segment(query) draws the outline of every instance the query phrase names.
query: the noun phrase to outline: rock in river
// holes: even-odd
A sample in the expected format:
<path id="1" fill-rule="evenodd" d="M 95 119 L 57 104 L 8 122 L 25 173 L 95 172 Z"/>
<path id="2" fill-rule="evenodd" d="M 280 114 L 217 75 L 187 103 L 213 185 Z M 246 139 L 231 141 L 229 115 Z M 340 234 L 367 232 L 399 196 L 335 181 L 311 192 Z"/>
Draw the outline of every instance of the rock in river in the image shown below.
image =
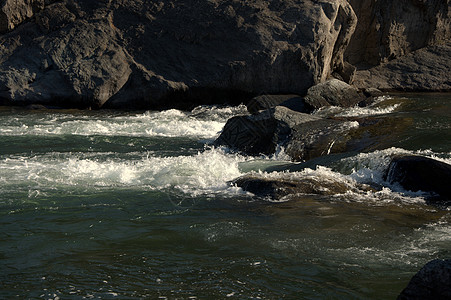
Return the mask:
<path id="1" fill-rule="evenodd" d="M 304 100 L 305 100 L 306 105 L 312 109 L 318 109 L 322 107 L 329 106 L 351 107 L 366 99 L 367 98 L 354 87 L 342 81 L 336 79 L 332 79 L 314 86 L 308 89 L 307 94 Z"/>
<path id="2" fill-rule="evenodd" d="M 392 183 L 397 182 L 407 190 L 430 192 L 436 195 L 430 199 L 448 202 L 451 200 L 451 165 L 434 159 L 420 156 L 402 156 L 393 158 L 385 175 L 386 180 Z"/>
<path id="3" fill-rule="evenodd" d="M 303 113 L 296 112 L 282 106 L 276 106 L 276 107 L 263 111 L 258 114 L 249 116 L 237 116 L 228 120 L 221 134 L 215 142 L 216 145 L 225 145 L 232 148 L 252 155 L 265 154 L 274 154 L 278 146 L 285 148 L 285 152 L 295 161 L 306 160 L 336 152 L 343 152 L 347 150 L 347 143 L 351 137 L 347 136 L 351 129 L 358 127 L 358 122 L 352 122 L 341 120 L 326 119 Z"/>
<path id="4" fill-rule="evenodd" d="M 304 194 L 331 195 L 344 193 L 349 189 L 345 184 L 338 182 L 329 182 L 326 184 L 323 180 L 310 178 L 301 180 L 291 179 L 273 179 L 261 178 L 253 176 L 244 176 L 233 181 L 232 184 L 237 186 L 248 192 L 250 192 L 259 197 L 266 198 L 270 198 L 274 200 L 279 200 L 289 195 Z"/>
<path id="5" fill-rule="evenodd" d="M 430 300 L 451 299 L 451 259 L 440 260 L 439 258 L 426 264 L 411 280 L 408 285 L 397 298 L 399 300 Z"/>

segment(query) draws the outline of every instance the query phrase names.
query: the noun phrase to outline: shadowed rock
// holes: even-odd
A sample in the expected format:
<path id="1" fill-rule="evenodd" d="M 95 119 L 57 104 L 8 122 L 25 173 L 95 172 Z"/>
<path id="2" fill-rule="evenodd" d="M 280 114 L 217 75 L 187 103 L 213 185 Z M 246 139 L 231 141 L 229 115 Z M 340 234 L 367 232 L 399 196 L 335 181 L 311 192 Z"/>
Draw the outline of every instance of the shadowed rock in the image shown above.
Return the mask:
<path id="1" fill-rule="evenodd" d="M 56 1 L 54 0 L 17 0 L 0 0 L 0 34 L 14 29 L 18 25 L 24 21 L 34 16 L 34 14 L 44 8 L 45 3 L 50 3 Z"/>
<path id="2" fill-rule="evenodd" d="M 451 188 L 450 184 L 451 180 L 451 165 L 430 158 L 419 156 L 403 156 L 393 158 L 385 175 L 385 179 L 391 183 L 398 183 L 407 190 L 414 191 L 421 191 L 434 193 L 436 197 L 433 197 L 429 200 L 442 200 L 448 203 L 451 199 Z"/>
<path id="3" fill-rule="evenodd" d="M 283 106 L 288 108 L 294 111 L 307 113 L 309 110 L 306 106 L 303 98 L 298 95 L 267 95 L 262 95 L 255 97 L 249 101 L 250 102 L 246 105 L 248 110 L 251 114 L 256 114 L 261 111 L 272 108 L 276 106 Z"/>
<path id="4" fill-rule="evenodd" d="M 256 115 L 234 117 L 228 120 L 221 134 L 215 142 L 216 145 L 224 145 L 251 155 L 262 154 L 273 154 L 276 150 L 277 146 L 285 147 L 285 151 L 294 161 L 306 160 L 336 152 L 343 152 L 347 150 L 347 143 L 349 139 L 347 133 L 359 123 L 355 122 L 349 122 L 340 120 L 324 119 L 312 115 L 296 112 L 282 106 L 276 106 L 276 107 L 262 112 Z"/>
<path id="5" fill-rule="evenodd" d="M 451 299 L 451 259 L 440 260 L 442 259 L 436 259 L 426 264 L 411 280 L 408 285 L 397 298 L 399 300 L 440 300 Z"/>

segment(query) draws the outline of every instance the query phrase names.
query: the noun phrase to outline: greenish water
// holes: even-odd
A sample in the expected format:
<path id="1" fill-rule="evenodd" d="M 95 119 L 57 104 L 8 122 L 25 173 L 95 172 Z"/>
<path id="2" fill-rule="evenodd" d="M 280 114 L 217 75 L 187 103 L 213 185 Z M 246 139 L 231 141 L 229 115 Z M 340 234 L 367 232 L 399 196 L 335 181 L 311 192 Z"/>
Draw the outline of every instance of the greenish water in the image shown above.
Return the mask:
<path id="1" fill-rule="evenodd" d="M 155 298 L 182 299 L 395 299 L 418 269 L 432 258 L 451 258 L 451 217 L 449 209 L 425 205 L 423 194 L 409 192 L 383 182 L 382 175 L 392 155 L 403 153 L 416 153 L 451 162 L 451 95 L 429 95 L 401 95 L 383 99 L 373 107 L 343 110 L 331 109 L 316 114 L 381 118 L 386 120 L 382 138 L 371 140 L 372 150 L 343 158 L 324 160 L 323 166 L 292 173 L 260 173 L 267 177 L 295 176 L 339 181 L 351 187 L 347 193 L 330 196 L 300 195 L 287 202 L 257 199 L 227 182 L 247 173 L 287 163 L 283 151 L 272 157 L 247 157 L 209 146 L 230 116 L 245 113 L 245 108 L 199 108 L 190 113 L 173 110 L 160 112 L 68 111 L 30 111 L 6 107 L 0 109 L 0 298 L 78 299 L 82 298 L 123 299 Z M 381 191 L 360 191 L 357 184 L 364 182 L 386 186 Z"/>

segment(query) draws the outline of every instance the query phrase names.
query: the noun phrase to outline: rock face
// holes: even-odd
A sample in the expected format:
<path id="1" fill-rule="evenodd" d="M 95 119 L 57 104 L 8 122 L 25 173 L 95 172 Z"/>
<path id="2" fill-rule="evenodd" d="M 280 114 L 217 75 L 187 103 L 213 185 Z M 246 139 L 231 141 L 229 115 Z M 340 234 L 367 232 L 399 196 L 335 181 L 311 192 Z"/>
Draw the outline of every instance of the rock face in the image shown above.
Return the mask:
<path id="1" fill-rule="evenodd" d="M 229 119 L 224 128 L 221 134 L 215 142 L 216 145 L 224 145 L 251 155 L 266 154 L 274 154 L 278 146 L 284 147 L 287 154 L 295 161 L 307 160 L 332 153 L 347 151 L 347 143 L 350 138 L 348 134 L 353 128 L 358 127 L 358 123 L 339 120 L 327 119 L 320 118 L 312 115 L 296 112 L 282 106 L 276 106 L 276 107 L 251 116 L 239 116 Z"/>
<path id="2" fill-rule="evenodd" d="M 451 0 L 402 0 L 398 1 L 380 0 L 349 0 L 358 17 L 358 24 L 355 32 L 345 53 L 345 60 L 358 67 L 353 78 L 355 86 L 359 88 L 375 87 L 387 91 L 451 91 L 451 84 L 449 74 L 451 63 Z"/>
<path id="3" fill-rule="evenodd" d="M 407 55 L 384 64 L 367 70 L 358 70 L 354 78 L 354 85 L 359 88 L 374 87 L 387 91 L 418 91 L 451 92 L 451 78 L 448 73 L 451 68 L 451 44 L 446 45 L 431 46 L 418 50 Z"/>
<path id="4" fill-rule="evenodd" d="M 8 104 L 25 104 L 36 103 L 66 106 L 121 107 L 141 106 L 152 107 L 172 106 L 167 103 L 168 97 L 175 95 L 182 102 L 189 98 L 201 98 L 204 89 L 211 95 L 237 91 L 245 94 L 276 93 L 290 93 L 303 94 L 312 85 L 325 81 L 331 74 L 344 72 L 343 55 L 358 21 L 347 0 L 326 1 L 300 0 L 253 1 L 199 0 L 145 1 L 113 0 L 109 1 L 65 0 L 56 2 L 24 0 L 20 1 L 3 0 L 0 18 L 0 30 L 9 32 L 0 36 L 0 102 Z M 9 12 L 10 3 L 15 3 L 14 12 Z"/>
<path id="5" fill-rule="evenodd" d="M 346 60 L 355 65 L 370 65 L 374 66 L 405 55 L 413 51 L 432 45 L 446 45 L 451 38 L 451 0 L 401 0 L 397 1 L 383 0 L 349 0 L 358 18 L 358 25 L 345 54 Z"/>
<path id="6" fill-rule="evenodd" d="M 448 203 L 451 199 L 451 189 L 450 185 L 451 179 L 451 165 L 426 157 L 416 156 L 403 156 L 393 158 L 385 175 L 386 180 L 392 183 L 396 182 L 402 185 L 406 190 L 430 192 L 436 194 L 436 197 L 431 198 L 431 200 L 442 200 Z"/>
<path id="7" fill-rule="evenodd" d="M 24 21 L 30 18 L 37 12 L 44 8 L 45 2 L 49 3 L 54 1 L 34 0 L 0 0 L 0 34 L 14 29 L 18 25 Z"/>
<path id="8" fill-rule="evenodd" d="M 426 300 L 451 299 L 451 259 L 441 260 L 437 259 L 426 264 L 411 280 L 408 285 L 397 298 L 399 300 Z"/>

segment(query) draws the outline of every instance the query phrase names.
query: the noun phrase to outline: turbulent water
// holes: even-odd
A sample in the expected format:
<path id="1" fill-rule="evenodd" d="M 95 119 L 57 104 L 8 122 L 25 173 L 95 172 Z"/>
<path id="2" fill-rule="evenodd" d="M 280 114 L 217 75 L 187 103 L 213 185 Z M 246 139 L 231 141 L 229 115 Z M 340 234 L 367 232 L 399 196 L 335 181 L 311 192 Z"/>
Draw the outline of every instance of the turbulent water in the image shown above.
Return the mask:
<path id="1" fill-rule="evenodd" d="M 391 136 L 383 136 L 371 151 L 340 156 L 332 155 L 318 160 L 313 167 L 293 172 L 264 172 L 272 167 L 291 164 L 281 148 L 273 157 L 248 157 L 223 148 L 212 147 L 211 143 L 218 135 L 229 117 L 246 113 L 245 107 L 200 107 L 190 112 L 171 110 L 160 112 L 141 112 L 46 110 L 33 111 L 6 107 L 0 109 L 0 298 L 35 298 L 52 299 L 109 298 L 126 299 L 149 298 L 189 299 L 204 298 L 272 299 L 279 298 L 306 299 L 393 299 L 400 293 L 414 273 L 430 259 L 451 257 L 451 217 L 449 209 L 427 205 L 421 192 L 413 193 L 383 181 L 383 174 L 392 156 L 400 153 L 424 155 L 451 163 L 451 96 L 430 94 L 384 97 L 371 107 L 346 109 L 330 108 L 315 112 L 318 116 L 363 117 L 393 119 Z M 346 192 L 330 196 L 298 195 L 288 201 L 256 198 L 228 182 L 247 173 L 265 177 L 317 178 L 318 182 L 337 181 L 348 187 Z M 360 182 L 381 187 L 376 190 L 360 190 Z"/>

